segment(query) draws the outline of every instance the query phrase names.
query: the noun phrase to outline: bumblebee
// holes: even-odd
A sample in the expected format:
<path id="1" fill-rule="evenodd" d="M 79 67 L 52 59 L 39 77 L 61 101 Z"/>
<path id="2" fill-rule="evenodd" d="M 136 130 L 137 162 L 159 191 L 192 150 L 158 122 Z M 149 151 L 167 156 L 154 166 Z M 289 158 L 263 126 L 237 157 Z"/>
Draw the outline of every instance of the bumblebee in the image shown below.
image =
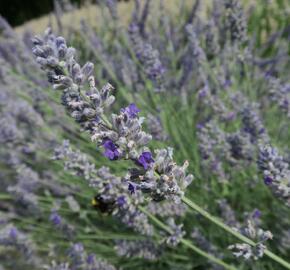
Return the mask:
<path id="1" fill-rule="evenodd" d="M 116 206 L 116 202 L 114 201 L 106 201 L 103 197 L 102 195 L 97 195 L 92 199 L 91 203 L 94 208 L 99 211 L 103 214 L 110 214 L 112 213 Z"/>

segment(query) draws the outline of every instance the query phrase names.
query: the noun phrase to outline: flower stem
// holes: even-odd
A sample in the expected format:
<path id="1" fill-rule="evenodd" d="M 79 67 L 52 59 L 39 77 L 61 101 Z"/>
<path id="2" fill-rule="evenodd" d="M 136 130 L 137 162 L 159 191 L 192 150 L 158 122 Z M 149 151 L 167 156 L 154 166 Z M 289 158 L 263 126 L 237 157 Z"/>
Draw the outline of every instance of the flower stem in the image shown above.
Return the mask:
<path id="1" fill-rule="evenodd" d="M 226 269 L 232 270 L 236 270 L 238 269 L 233 266 L 232 266 L 213 256 L 205 252 L 191 243 L 191 242 L 185 239 L 181 239 L 181 243 L 185 246 L 189 248 L 194 251 L 200 255 L 217 264 L 222 266 Z M 170 227 L 165 224 L 153 215 L 150 213 L 144 208 L 140 206 L 139 205 L 139 209 L 144 213 L 158 226 L 165 231 L 171 234 L 173 232 Z"/>
<path id="2" fill-rule="evenodd" d="M 182 197 L 182 201 L 191 208 L 198 212 L 198 213 L 223 229 L 242 241 L 252 246 L 256 246 L 256 243 L 250 239 L 246 237 L 237 231 L 236 231 L 227 225 L 225 224 L 216 217 L 213 216 L 196 204 L 189 199 L 185 197 Z M 266 249 L 265 253 L 268 257 L 272 259 L 278 263 L 282 265 L 287 269 L 290 269 L 290 264 L 286 261 L 278 256 L 274 254 L 270 251 Z"/>

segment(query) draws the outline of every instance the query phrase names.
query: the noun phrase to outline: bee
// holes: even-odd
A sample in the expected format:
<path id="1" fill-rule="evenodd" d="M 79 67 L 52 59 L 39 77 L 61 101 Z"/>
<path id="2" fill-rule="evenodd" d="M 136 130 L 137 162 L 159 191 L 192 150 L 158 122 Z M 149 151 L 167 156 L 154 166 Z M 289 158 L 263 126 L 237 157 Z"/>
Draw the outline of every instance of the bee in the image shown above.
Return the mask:
<path id="1" fill-rule="evenodd" d="M 116 202 L 114 201 L 106 201 L 101 194 L 97 195 L 92 199 L 91 203 L 94 208 L 99 211 L 103 214 L 111 214 L 115 208 L 116 206 Z"/>

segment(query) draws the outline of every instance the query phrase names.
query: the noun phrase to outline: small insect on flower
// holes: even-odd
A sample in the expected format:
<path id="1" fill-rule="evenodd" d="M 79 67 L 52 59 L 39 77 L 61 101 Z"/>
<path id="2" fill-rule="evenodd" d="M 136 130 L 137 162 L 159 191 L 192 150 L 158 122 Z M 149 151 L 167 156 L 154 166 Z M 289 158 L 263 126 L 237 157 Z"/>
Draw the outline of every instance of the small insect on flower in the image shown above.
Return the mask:
<path id="1" fill-rule="evenodd" d="M 92 199 L 91 203 L 94 208 L 103 214 L 111 214 L 116 207 L 116 203 L 115 200 L 106 200 L 102 195 L 98 194 Z"/>

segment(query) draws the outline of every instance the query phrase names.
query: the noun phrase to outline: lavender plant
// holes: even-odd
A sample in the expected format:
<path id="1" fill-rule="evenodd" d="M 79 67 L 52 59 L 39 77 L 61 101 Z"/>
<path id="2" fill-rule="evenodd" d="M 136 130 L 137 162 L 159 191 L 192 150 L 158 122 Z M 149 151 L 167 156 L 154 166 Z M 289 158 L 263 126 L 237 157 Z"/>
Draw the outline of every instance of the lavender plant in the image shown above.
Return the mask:
<path id="1" fill-rule="evenodd" d="M 287 96 L 289 57 L 287 46 L 287 9 L 284 1 L 279 1 L 279 6 L 257 2 L 252 10 L 243 9 L 241 1 L 218 0 L 208 7 L 200 0 L 189 7 L 186 1 L 181 1 L 174 16 L 167 10 L 168 1 L 135 1 L 131 21 L 124 27 L 120 5 L 114 1 L 98 1 L 104 23 L 95 28 L 85 19 L 79 29 L 65 28 L 58 10 L 58 35 L 54 35 L 50 29 L 43 36 L 30 40 L 34 33 L 26 32 L 22 40 L 2 18 L 0 24 L 0 140 L 2 145 L 0 149 L 0 229 L 3 233 L 13 223 L 19 238 L 2 236 L 4 245 L 0 250 L 1 265 L 5 269 L 25 269 L 145 269 L 269 269 L 290 269 L 287 259 L 289 252 L 287 244 L 289 223 L 289 185 L 288 181 L 289 147 Z M 13 247 L 24 250 L 24 237 L 33 251 L 30 260 L 23 264 L 21 259 L 12 261 Z M 48 83 L 32 58 L 31 49 L 36 57 L 36 61 L 47 74 Z M 270 17 L 278 23 L 265 26 Z M 49 84 L 61 91 L 49 91 Z M 193 177 L 186 171 L 194 173 L 195 181 L 191 181 Z M 248 226 L 242 227 L 245 219 Z M 260 229 L 267 228 L 273 233 Z"/>

